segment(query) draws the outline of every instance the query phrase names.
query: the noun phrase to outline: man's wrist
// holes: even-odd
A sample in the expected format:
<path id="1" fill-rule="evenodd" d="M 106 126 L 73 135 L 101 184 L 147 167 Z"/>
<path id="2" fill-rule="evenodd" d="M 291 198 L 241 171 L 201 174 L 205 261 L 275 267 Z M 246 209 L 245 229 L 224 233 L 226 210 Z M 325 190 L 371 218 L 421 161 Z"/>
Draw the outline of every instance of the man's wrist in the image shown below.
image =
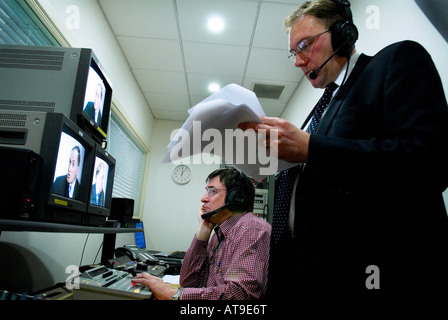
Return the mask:
<path id="1" fill-rule="evenodd" d="M 179 287 L 175 293 L 171 296 L 170 300 L 180 300 L 181 298 L 181 296 L 183 291 L 183 287 Z"/>

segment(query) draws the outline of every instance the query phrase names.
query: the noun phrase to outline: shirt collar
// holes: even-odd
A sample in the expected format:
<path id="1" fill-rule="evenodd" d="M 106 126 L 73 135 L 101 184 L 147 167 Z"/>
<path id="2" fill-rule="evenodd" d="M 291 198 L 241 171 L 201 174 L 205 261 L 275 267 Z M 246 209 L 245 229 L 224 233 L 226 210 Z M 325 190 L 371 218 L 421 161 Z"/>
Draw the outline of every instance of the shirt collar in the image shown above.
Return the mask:
<path id="1" fill-rule="evenodd" d="M 350 57 L 347 77 L 346 80 L 349 77 L 354 67 L 360 56 L 360 52 L 359 54 L 356 50 L 355 53 Z M 347 71 L 347 62 L 342 69 L 336 80 L 333 82 L 335 83 L 340 87 Z"/>
<path id="2" fill-rule="evenodd" d="M 248 213 L 247 212 L 245 213 L 241 213 L 235 214 L 231 216 L 225 221 L 219 225 L 219 229 L 224 236 L 225 238 L 233 228 L 236 225 L 240 218 L 241 218 Z"/>

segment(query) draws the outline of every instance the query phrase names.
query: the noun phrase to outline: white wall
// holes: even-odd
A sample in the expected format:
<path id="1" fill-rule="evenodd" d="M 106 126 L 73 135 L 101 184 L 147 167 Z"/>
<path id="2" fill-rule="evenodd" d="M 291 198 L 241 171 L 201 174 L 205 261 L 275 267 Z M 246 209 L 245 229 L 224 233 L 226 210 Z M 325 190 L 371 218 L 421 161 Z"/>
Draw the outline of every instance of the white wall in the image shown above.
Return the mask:
<path id="1" fill-rule="evenodd" d="M 431 55 L 433 59 L 441 77 L 445 93 L 448 94 L 448 44 L 422 12 L 414 1 L 408 0 L 357 0 L 351 2 L 354 22 L 359 32 L 359 39 L 356 44 L 357 52 L 373 55 L 386 46 L 395 42 L 403 40 L 414 40 L 423 45 Z M 305 78 L 300 84 L 281 116 L 300 127 L 307 116 L 322 94 L 323 90 L 314 90 Z M 445 203 L 448 203 L 448 191 L 444 191 Z"/>
<path id="2" fill-rule="evenodd" d="M 212 158 L 202 155 L 207 163 L 214 162 L 209 165 L 205 164 L 200 154 L 186 160 L 190 162 L 189 166 L 192 172 L 192 178 L 190 182 L 184 185 L 178 185 L 171 178 L 172 171 L 176 164 L 170 163 L 160 163 L 167 153 L 167 146 L 170 140 L 171 133 L 182 126 L 182 122 L 172 121 L 159 121 L 155 122 L 153 130 L 148 180 L 145 197 L 145 204 L 143 220 L 148 248 L 166 251 L 187 250 L 190 244 L 198 224 L 198 212 L 201 205 L 200 199 L 204 195 L 207 176 L 214 170 L 219 168 L 220 157 Z"/>

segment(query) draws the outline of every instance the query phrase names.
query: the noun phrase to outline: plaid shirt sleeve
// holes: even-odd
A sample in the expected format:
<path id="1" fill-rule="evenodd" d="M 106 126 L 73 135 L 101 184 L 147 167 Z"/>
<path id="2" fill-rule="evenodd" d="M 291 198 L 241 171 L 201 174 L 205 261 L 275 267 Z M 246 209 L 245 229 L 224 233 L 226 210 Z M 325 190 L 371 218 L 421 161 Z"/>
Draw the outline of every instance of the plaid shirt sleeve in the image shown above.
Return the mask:
<path id="1" fill-rule="evenodd" d="M 181 299 L 186 300 L 216 300 L 220 299 L 227 300 L 231 299 L 236 300 L 259 299 L 265 294 L 266 290 L 271 230 L 270 225 L 259 218 L 251 215 L 252 217 L 246 218 L 229 232 L 217 250 L 216 234 L 214 235 L 205 249 L 203 243 L 194 239 L 185 257 L 181 273 L 181 284 L 184 288 Z"/>
<path id="2" fill-rule="evenodd" d="M 185 288 L 186 287 L 200 287 L 206 285 L 206 281 L 208 277 L 208 267 L 209 267 L 207 251 L 208 241 L 203 241 L 197 240 L 195 236 L 189 248 L 186 253 L 182 264 L 180 280 L 181 280 L 180 285 Z"/>

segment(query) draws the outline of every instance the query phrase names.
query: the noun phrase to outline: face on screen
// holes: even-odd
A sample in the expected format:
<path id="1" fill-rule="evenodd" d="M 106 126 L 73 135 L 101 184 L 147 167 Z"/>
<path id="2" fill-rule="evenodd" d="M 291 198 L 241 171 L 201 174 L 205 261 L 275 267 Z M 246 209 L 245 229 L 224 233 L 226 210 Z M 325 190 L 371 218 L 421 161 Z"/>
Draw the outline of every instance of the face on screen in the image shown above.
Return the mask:
<path id="1" fill-rule="evenodd" d="M 105 202 L 107 186 L 107 180 L 109 167 L 107 163 L 102 159 L 96 156 L 94 175 L 92 181 L 92 190 L 90 203 L 103 207 L 105 206 Z"/>
<path id="2" fill-rule="evenodd" d="M 73 148 L 71 152 L 68 169 L 67 176 L 67 182 L 71 184 L 74 183 L 74 182 L 77 177 L 79 171 L 80 153 L 79 148 Z"/>
<path id="3" fill-rule="evenodd" d="M 79 190 L 81 186 L 81 181 L 85 150 L 81 143 L 80 143 L 73 137 L 65 132 L 62 132 L 60 140 L 57 159 L 54 176 L 53 187 L 53 193 L 71 198 L 78 199 L 79 194 Z"/>
<path id="4" fill-rule="evenodd" d="M 91 67 L 90 67 L 88 75 L 87 85 L 85 94 L 83 111 L 84 110 L 97 124 L 101 125 L 103 110 L 106 89 L 103 81 L 96 71 Z"/>

